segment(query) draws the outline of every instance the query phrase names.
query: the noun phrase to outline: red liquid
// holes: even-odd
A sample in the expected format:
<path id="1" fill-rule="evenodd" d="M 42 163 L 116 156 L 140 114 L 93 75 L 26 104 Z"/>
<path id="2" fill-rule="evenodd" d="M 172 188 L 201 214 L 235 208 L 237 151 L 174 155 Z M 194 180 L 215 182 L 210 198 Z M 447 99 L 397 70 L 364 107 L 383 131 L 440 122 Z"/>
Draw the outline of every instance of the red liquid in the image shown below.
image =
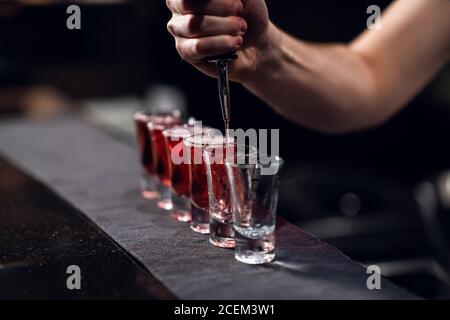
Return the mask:
<path id="1" fill-rule="evenodd" d="M 135 122 L 137 142 L 140 155 L 141 164 L 146 171 L 150 174 L 156 174 L 156 164 L 157 156 L 154 149 L 152 136 L 148 128 L 149 123 L 162 126 L 167 125 L 172 125 L 181 123 L 181 119 L 179 117 L 172 114 L 153 114 L 149 112 L 137 112 L 134 117 Z"/>
<path id="2" fill-rule="evenodd" d="M 136 134 L 138 150 L 139 150 L 140 160 L 142 167 L 150 174 L 154 174 L 153 157 L 151 139 L 148 133 L 147 125 L 152 117 L 143 113 L 141 114 L 137 114 L 134 119 L 135 121 Z"/>
<path id="3" fill-rule="evenodd" d="M 206 166 L 209 167 L 212 186 L 211 188 L 212 194 L 208 195 L 213 199 L 214 206 L 210 208 L 210 213 L 219 221 L 223 223 L 232 223 L 232 221 L 230 187 L 230 183 L 228 178 L 225 164 L 225 160 L 228 159 L 235 161 L 235 155 L 237 151 L 237 146 L 233 143 L 228 145 L 212 146 L 207 148 L 205 152 L 208 156 L 207 162 L 210 164 Z"/>
<path id="4" fill-rule="evenodd" d="M 149 126 L 149 130 L 152 141 L 152 148 L 154 160 L 154 170 L 158 177 L 161 183 L 169 187 L 171 186 L 171 169 L 170 156 L 166 140 L 162 132 L 167 129 L 176 125 L 180 124 L 179 119 L 171 117 L 173 118 L 167 119 L 161 123 L 154 124 L 154 123 Z"/>
<path id="5" fill-rule="evenodd" d="M 162 134 L 163 129 L 155 129 L 151 131 L 152 133 L 152 140 L 154 144 L 155 150 L 154 148 L 155 158 L 155 170 L 162 184 L 169 186 L 171 185 L 171 181 L 170 177 L 171 175 L 170 171 L 171 167 L 170 166 L 168 152 L 166 146 L 164 137 Z"/>
<path id="6" fill-rule="evenodd" d="M 203 153 L 204 148 L 208 146 L 209 144 L 214 142 L 214 138 L 211 137 L 209 138 L 204 137 L 202 143 L 196 143 L 190 146 L 191 159 L 191 199 L 193 204 L 200 208 L 204 210 L 209 210 L 209 206 L 208 189 L 207 180 L 206 165 Z M 215 136 L 219 139 L 222 139 L 222 137 Z"/>
<path id="7" fill-rule="evenodd" d="M 191 177 L 192 181 L 191 186 L 191 199 L 194 204 L 201 209 L 208 210 L 209 208 L 208 188 L 207 183 L 206 167 L 202 152 L 203 148 L 202 147 L 192 146 L 190 152 L 191 150 Z M 194 161 L 194 157 L 196 153 L 201 155 L 202 162 L 197 165 Z"/>
<path id="8" fill-rule="evenodd" d="M 191 181 L 190 168 L 190 164 L 183 162 L 177 165 L 173 160 L 172 162 L 172 157 L 170 157 L 171 167 L 171 176 L 172 188 L 178 196 L 190 197 L 190 189 Z M 184 154 L 183 141 L 184 138 L 173 135 L 172 136 L 168 135 L 166 138 L 166 142 L 168 146 L 169 152 L 169 157 L 172 156 L 172 152 L 176 153 L 179 157 L 179 158 L 183 158 Z"/>

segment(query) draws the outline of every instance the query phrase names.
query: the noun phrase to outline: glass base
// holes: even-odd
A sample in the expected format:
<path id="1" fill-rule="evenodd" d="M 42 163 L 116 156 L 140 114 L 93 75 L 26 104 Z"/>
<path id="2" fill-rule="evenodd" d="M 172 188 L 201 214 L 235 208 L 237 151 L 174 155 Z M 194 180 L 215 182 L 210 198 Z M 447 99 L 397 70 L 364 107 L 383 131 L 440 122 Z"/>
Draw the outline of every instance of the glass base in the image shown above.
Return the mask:
<path id="1" fill-rule="evenodd" d="M 158 199 L 159 195 L 156 189 L 156 183 L 153 177 L 150 175 L 146 173 L 142 173 L 141 175 L 140 182 L 141 194 L 143 198 L 153 200 Z"/>
<path id="2" fill-rule="evenodd" d="M 190 199 L 187 197 L 182 197 L 178 196 L 172 189 L 172 197 L 173 209 L 171 213 L 171 217 L 175 220 L 181 222 L 191 222 L 192 218 L 191 212 Z"/>
<path id="3" fill-rule="evenodd" d="M 235 237 L 235 258 L 239 261 L 246 264 L 261 264 L 268 263 L 274 260 L 275 256 L 275 237 L 273 233 L 262 238 L 253 239 L 246 237 L 236 232 Z"/>
<path id="4" fill-rule="evenodd" d="M 211 216 L 210 217 L 210 237 L 209 242 L 215 246 L 223 248 L 234 248 L 235 246 L 233 223 L 229 224 L 218 221 Z"/>
<path id="5" fill-rule="evenodd" d="M 235 257 L 237 261 L 247 264 L 250 264 L 255 265 L 269 263 L 273 261 L 275 257 L 275 253 L 274 252 L 270 253 L 259 253 L 251 251 L 247 252 L 249 253 L 239 254 L 235 254 Z"/>
<path id="6" fill-rule="evenodd" d="M 142 190 L 141 193 L 142 197 L 146 199 L 153 200 L 157 199 L 159 195 L 158 194 L 156 191 L 152 191 Z"/>
<path id="7" fill-rule="evenodd" d="M 158 183 L 157 190 L 158 188 L 159 198 L 157 204 L 158 207 L 165 210 L 169 211 L 173 209 L 173 204 L 171 198 L 171 189 L 161 183 Z"/>
<path id="8" fill-rule="evenodd" d="M 171 213 L 171 217 L 175 220 L 179 222 L 185 222 L 187 223 L 191 222 L 192 218 L 190 211 L 172 211 Z"/>
<path id="9" fill-rule="evenodd" d="M 198 233 L 205 234 L 209 234 L 209 211 L 198 208 L 194 205 L 192 203 L 191 207 L 192 215 L 191 226 L 190 226 L 192 230 Z"/>
<path id="10" fill-rule="evenodd" d="M 173 209 L 173 205 L 171 199 L 161 199 L 157 201 L 157 206 L 162 209 L 165 210 L 169 211 Z"/>

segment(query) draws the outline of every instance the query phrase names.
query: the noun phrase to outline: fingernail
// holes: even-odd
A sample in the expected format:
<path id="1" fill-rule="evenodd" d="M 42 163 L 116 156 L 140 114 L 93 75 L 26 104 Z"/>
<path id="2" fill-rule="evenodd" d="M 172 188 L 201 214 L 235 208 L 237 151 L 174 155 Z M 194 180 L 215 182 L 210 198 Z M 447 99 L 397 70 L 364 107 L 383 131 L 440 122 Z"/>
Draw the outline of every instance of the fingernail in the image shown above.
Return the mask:
<path id="1" fill-rule="evenodd" d="M 243 19 L 241 22 L 241 32 L 244 33 L 247 31 L 247 24 Z"/>
<path id="2" fill-rule="evenodd" d="M 236 10 L 237 15 L 238 15 L 242 14 L 244 7 L 243 9 L 243 5 L 241 1 L 237 1 L 235 4 Z"/>
<path id="3" fill-rule="evenodd" d="M 236 41 L 236 48 L 238 48 L 242 45 L 243 41 L 242 37 L 238 37 L 238 39 Z"/>

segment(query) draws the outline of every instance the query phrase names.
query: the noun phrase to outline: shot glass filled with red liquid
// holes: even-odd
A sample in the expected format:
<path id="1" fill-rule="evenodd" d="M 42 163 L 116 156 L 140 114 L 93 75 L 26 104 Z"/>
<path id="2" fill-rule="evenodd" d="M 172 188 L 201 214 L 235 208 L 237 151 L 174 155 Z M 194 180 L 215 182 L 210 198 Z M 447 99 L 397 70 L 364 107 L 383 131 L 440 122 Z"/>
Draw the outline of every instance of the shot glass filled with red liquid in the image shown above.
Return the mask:
<path id="1" fill-rule="evenodd" d="M 209 233 L 209 207 L 208 188 L 206 170 L 206 166 L 203 155 L 203 151 L 208 145 L 213 144 L 222 143 L 224 139 L 223 136 L 213 133 L 201 135 L 195 135 L 184 140 L 184 144 L 190 154 L 191 182 L 190 195 L 191 193 L 191 206 L 192 214 L 191 229 L 198 233 L 207 234 Z"/>
<path id="2" fill-rule="evenodd" d="M 153 170 L 160 182 L 157 186 L 159 195 L 157 205 L 161 208 L 167 210 L 172 210 L 173 205 L 171 199 L 170 189 L 171 185 L 171 168 L 169 160 L 168 152 L 163 131 L 173 126 L 181 124 L 181 120 L 179 117 L 165 116 L 160 118 L 156 121 L 152 121 L 147 124 L 148 134 L 151 140 L 153 163 Z"/>
<path id="3" fill-rule="evenodd" d="M 177 126 L 168 129 L 163 132 L 166 140 L 167 149 L 169 152 L 169 161 L 171 165 L 172 200 L 173 206 L 171 215 L 176 220 L 184 222 L 190 222 L 192 217 L 191 215 L 190 194 L 191 185 L 190 158 L 188 152 L 185 153 L 186 149 L 183 144 L 183 140 L 194 135 L 211 134 L 217 132 L 216 130 L 211 128 L 202 126 L 197 123 L 188 124 L 181 126 Z"/>
<path id="4" fill-rule="evenodd" d="M 194 126 L 185 125 L 183 126 L 177 126 L 167 129 L 163 132 L 166 142 L 169 160 L 171 167 L 170 174 L 171 172 L 172 199 L 173 207 L 171 215 L 175 220 L 183 222 L 191 222 L 190 193 L 190 186 L 191 182 L 189 161 L 184 154 L 184 149 L 183 140 L 188 137 L 194 135 Z"/>
<path id="5" fill-rule="evenodd" d="M 204 157 L 206 164 L 209 204 L 209 215 L 210 243 L 216 246 L 224 248 L 234 248 L 235 244 L 233 224 L 233 216 L 231 204 L 231 190 L 230 181 L 227 174 L 226 161 L 239 162 L 256 162 L 257 156 L 257 149 L 251 146 L 238 144 L 232 140 L 227 139 L 223 143 L 210 145 L 204 149 Z"/>
<path id="6" fill-rule="evenodd" d="M 165 117 L 180 119 L 181 114 L 177 109 L 172 113 L 155 113 L 148 111 L 139 111 L 135 112 L 133 118 L 134 118 L 136 133 L 137 145 L 142 169 L 141 178 L 141 193 L 144 198 L 151 199 L 158 199 L 157 184 L 153 176 L 155 174 L 154 163 L 154 158 L 152 148 L 152 142 L 148 130 L 148 123 L 164 121 Z"/>

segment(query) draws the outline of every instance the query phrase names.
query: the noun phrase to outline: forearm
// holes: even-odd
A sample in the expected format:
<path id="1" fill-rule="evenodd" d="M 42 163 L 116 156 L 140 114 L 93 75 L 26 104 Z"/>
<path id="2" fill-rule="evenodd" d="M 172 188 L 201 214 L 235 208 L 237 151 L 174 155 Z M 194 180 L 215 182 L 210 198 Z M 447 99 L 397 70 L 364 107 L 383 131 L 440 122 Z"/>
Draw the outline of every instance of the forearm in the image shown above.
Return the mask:
<path id="1" fill-rule="evenodd" d="M 257 68 L 250 79 L 243 83 L 246 88 L 266 102 L 282 115 L 304 126 L 326 132 L 343 132 L 368 127 L 379 122 L 382 115 L 377 113 L 373 105 L 373 98 L 376 90 L 367 66 L 361 58 L 344 45 L 338 44 L 331 44 L 325 45 L 311 44 L 295 39 L 272 26 L 273 45 L 261 54 Z"/>
<path id="2" fill-rule="evenodd" d="M 339 133 L 371 127 L 381 123 L 396 113 L 423 88 L 450 59 L 450 2 L 446 0 L 397 0 L 383 13 L 381 29 L 374 31 L 365 31 L 350 44 L 313 44 L 296 39 L 277 29 L 270 21 L 265 1 L 217 0 L 202 1 L 190 0 L 167 0 L 167 4 L 172 13 L 172 17 L 168 24 L 168 30 L 174 36 L 177 49 L 181 57 L 206 74 L 215 77 L 216 71 L 213 65 L 205 61 L 207 57 L 215 56 L 235 50 L 239 57 L 231 66 L 230 79 L 239 82 L 270 105 L 278 112 L 289 119 L 310 128 L 327 132 Z"/>
<path id="3" fill-rule="evenodd" d="M 270 25 L 270 45 L 261 51 L 255 70 L 243 83 L 249 90 L 265 101 L 281 114 L 298 123 L 311 128 L 328 132 L 344 132 L 371 127 L 381 123 L 396 113 L 423 88 L 448 61 L 450 57 L 450 6 L 449 0 L 397 0 L 383 13 L 382 28 L 376 31 L 366 31 L 348 45 L 340 44 L 323 45 L 307 43 L 290 36 Z"/>

